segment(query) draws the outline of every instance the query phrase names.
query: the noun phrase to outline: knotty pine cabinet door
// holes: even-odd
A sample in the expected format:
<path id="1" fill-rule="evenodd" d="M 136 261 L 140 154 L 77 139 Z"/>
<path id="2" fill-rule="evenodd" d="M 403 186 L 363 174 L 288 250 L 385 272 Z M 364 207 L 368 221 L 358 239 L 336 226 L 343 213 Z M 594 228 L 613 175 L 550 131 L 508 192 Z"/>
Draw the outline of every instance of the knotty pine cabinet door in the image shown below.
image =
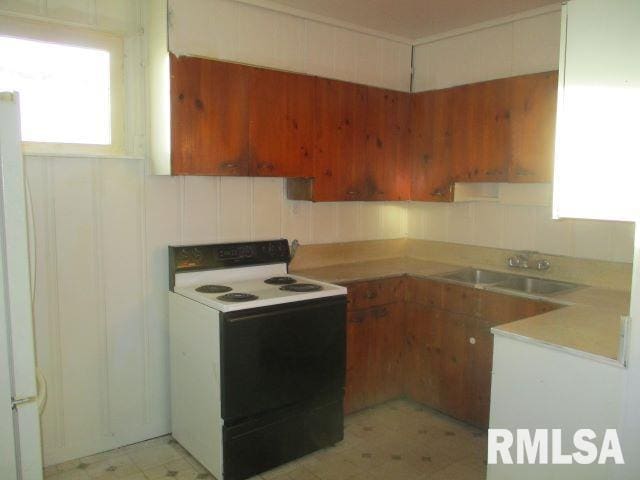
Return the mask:
<path id="1" fill-rule="evenodd" d="M 419 303 L 409 302 L 406 306 L 406 349 L 404 359 L 404 389 L 408 397 L 418 402 L 423 403 L 438 409 L 441 405 L 441 381 L 442 345 L 445 340 L 443 336 L 443 324 L 440 318 L 443 314 L 442 310 Z"/>
<path id="2" fill-rule="evenodd" d="M 315 95 L 316 79 L 311 76 L 258 68 L 252 68 L 249 87 L 249 137 L 251 152 L 251 162 L 250 171 L 252 176 L 290 177 L 311 177 L 314 171 L 313 162 L 316 99 Z"/>
<path id="3" fill-rule="evenodd" d="M 345 413 L 350 413 L 401 396 L 403 391 L 404 308 L 400 302 L 363 310 L 349 311 L 347 317 L 347 351 L 345 401 L 344 406 Z"/>
<path id="4" fill-rule="evenodd" d="M 433 319 L 440 324 L 434 328 L 441 329 L 443 340 L 440 352 L 440 367 L 439 376 L 440 400 L 439 409 L 444 412 L 456 418 L 463 420 L 468 420 L 471 401 L 470 394 L 470 372 L 474 369 L 472 353 L 469 341 L 469 325 L 475 322 L 475 318 L 444 311 Z"/>
<path id="5" fill-rule="evenodd" d="M 513 183 L 552 182 L 553 178 L 553 163 L 555 152 L 555 135 L 558 82 L 558 72 L 554 71 L 517 77 L 510 80 L 511 129 L 511 144 L 512 150 L 509 167 L 508 181 Z"/>
<path id="6" fill-rule="evenodd" d="M 346 355 L 346 365 L 345 386 L 344 409 L 345 413 L 350 413 L 368 407 L 367 400 L 368 385 L 366 373 L 368 370 L 370 343 L 373 335 L 373 328 L 371 323 L 368 318 L 368 311 L 364 310 L 362 311 L 348 311 L 347 315 L 346 338 L 347 336 Z"/>
<path id="7" fill-rule="evenodd" d="M 412 200 L 426 201 L 447 202 L 453 201 L 453 183 L 451 172 L 452 112 L 453 93 L 448 89 L 413 94 L 411 100 L 411 111 L 410 130 L 411 196 Z"/>
<path id="8" fill-rule="evenodd" d="M 171 55 L 170 59 L 171 145 L 171 169 L 173 175 L 249 175 L 250 159 L 249 132 L 249 83 L 251 68 L 246 66 L 191 57 L 178 57 Z"/>
<path id="9" fill-rule="evenodd" d="M 358 188 L 361 197 L 365 200 L 405 200 L 410 198 L 409 147 L 409 132 L 410 94 L 402 92 L 388 90 L 372 87 L 367 87 L 366 132 L 364 176 Z"/>
<path id="10" fill-rule="evenodd" d="M 452 89 L 453 100 L 451 109 L 452 121 L 451 164 L 453 180 L 459 182 L 506 182 L 511 149 L 509 94 L 509 78 L 466 85 Z"/>
<path id="11" fill-rule="evenodd" d="M 367 113 L 367 88 L 361 85 L 340 81 L 321 78 L 316 78 L 316 132 L 314 158 L 314 175 L 313 200 L 318 201 L 341 201 L 362 199 L 364 194 L 360 185 L 364 174 L 366 165 L 365 158 L 366 137 L 365 120 Z"/>
<path id="12" fill-rule="evenodd" d="M 373 329 L 372 348 L 370 352 L 368 375 L 369 382 L 368 389 L 368 404 L 375 405 L 399 397 L 403 394 L 403 385 L 402 376 L 403 372 L 404 336 L 404 305 L 400 303 L 393 303 L 370 309 L 372 319 Z"/>
<path id="13" fill-rule="evenodd" d="M 405 392 L 411 398 L 461 420 L 469 420 L 474 386 L 470 381 L 474 376 L 474 353 L 469 343 L 470 325 L 476 321 L 473 317 L 466 316 L 416 303 L 407 303 L 406 330 L 405 374 L 404 378 Z"/>

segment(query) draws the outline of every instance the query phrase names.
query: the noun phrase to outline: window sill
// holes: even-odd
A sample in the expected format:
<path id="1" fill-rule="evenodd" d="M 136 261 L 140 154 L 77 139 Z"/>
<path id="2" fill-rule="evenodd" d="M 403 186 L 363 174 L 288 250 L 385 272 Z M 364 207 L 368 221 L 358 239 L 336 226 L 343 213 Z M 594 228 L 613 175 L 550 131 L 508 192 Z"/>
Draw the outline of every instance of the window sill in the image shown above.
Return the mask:
<path id="1" fill-rule="evenodd" d="M 139 160 L 145 160 L 145 156 L 141 156 L 122 154 L 111 154 L 107 153 L 103 154 L 97 153 L 75 153 L 53 152 L 23 152 L 23 157 L 28 158 L 48 157 L 55 158 L 62 158 L 75 159 L 79 158 L 94 159 L 109 159 L 132 160 L 138 161 Z"/>

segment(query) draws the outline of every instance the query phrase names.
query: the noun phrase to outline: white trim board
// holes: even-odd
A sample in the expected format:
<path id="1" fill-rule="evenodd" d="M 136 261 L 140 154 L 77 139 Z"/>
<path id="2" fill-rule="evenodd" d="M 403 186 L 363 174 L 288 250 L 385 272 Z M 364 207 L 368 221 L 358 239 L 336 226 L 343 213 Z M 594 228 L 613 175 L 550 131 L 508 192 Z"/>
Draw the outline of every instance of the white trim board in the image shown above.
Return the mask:
<path id="1" fill-rule="evenodd" d="M 357 32 L 366 34 L 409 45 L 414 47 L 488 28 L 550 13 L 560 11 L 562 2 L 555 4 L 528 10 L 459 28 L 428 36 L 413 39 L 369 28 L 299 9 L 279 4 L 269 0 L 234 0 L 238 2 L 290 15 L 304 19 L 311 20 Z"/>
<path id="2" fill-rule="evenodd" d="M 412 45 L 415 47 L 458 36 L 510 23 L 517 21 L 544 15 L 555 12 L 561 11 L 561 4 L 559 3 L 556 5 L 551 5 L 521 12 L 507 16 L 494 19 L 451 30 L 437 34 L 420 38 L 413 40 Z"/>
<path id="3" fill-rule="evenodd" d="M 267 0 L 235 0 L 237 2 L 286 14 L 304 19 L 318 22 L 356 32 L 374 36 L 388 40 L 412 46 L 415 45 L 412 39 L 372 29 L 348 22 L 325 16 L 283 5 Z"/>

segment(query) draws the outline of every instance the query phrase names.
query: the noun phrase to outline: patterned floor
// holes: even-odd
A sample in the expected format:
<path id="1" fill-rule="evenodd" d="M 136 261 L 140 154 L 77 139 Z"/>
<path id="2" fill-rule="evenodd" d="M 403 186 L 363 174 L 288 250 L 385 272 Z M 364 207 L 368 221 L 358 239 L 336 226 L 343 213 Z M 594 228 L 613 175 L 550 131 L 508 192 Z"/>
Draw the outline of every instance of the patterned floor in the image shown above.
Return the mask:
<path id="1" fill-rule="evenodd" d="M 487 435 L 475 429 L 409 401 L 398 400 L 348 416 L 345 420 L 345 440 L 335 446 L 315 453 L 260 475 L 251 480 L 484 480 L 486 476 L 485 456 Z M 165 479 L 188 480 L 213 478 L 169 435 L 118 449 L 45 468 L 46 480 L 144 480 Z"/>

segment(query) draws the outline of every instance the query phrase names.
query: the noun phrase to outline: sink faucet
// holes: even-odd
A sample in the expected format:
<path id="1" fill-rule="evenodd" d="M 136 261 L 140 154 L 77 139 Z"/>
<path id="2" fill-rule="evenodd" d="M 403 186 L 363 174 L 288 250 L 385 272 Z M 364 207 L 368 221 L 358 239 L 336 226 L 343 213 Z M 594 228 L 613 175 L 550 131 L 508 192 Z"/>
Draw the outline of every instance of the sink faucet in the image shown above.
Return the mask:
<path id="1" fill-rule="evenodd" d="M 531 257 L 539 253 L 535 251 L 521 251 L 512 256 L 507 258 L 507 262 L 508 266 L 513 268 L 528 269 L 535 269 L 541 271 L 548 270 L 551 265 L 549 260 L 545 259 L 539 259 L 532 262 Z"/>

